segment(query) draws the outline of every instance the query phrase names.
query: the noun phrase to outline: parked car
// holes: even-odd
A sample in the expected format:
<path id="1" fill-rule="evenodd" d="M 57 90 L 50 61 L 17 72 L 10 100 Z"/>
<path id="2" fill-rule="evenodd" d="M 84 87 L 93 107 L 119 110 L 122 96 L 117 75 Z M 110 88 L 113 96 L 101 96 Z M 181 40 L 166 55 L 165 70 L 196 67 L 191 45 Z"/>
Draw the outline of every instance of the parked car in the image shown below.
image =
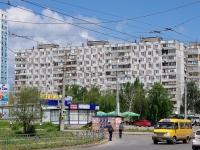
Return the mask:
<path id="1" fill-rule="evenodd" d="M 156 127 L 158 126 L 158 121 L 154 120 L 151 121 L 151 126 Z"/>
<path id="2" fill-rule="evenodd" d="M 193 150 L 197 150 L 200 149 L 200 129 L 198 130 L 197 130 L 192 138 L 193 139 L 192 142 L 192 148 Z"/>
<path id="3" fill-rule="evenodd" d="M 138 120 L 140 121 L 135 121 L 133 124 L 133 125 L 138 126 L 145 126 L 146 128 L 146 126 L 150 127 L 151 126 L 151 122 L 150 122 L 147 120 Z"/>

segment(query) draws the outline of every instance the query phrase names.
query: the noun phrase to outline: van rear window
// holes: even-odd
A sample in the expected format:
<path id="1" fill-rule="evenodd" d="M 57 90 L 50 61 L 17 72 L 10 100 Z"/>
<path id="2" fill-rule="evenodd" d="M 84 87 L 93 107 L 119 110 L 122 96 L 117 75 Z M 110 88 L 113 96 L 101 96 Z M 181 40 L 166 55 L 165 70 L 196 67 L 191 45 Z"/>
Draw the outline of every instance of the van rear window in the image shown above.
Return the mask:
<path id="1" fill-rule="evenodd" d="M 200 131 L 198 131 L 197 130 L 196 135 L 200 135 Z"/>

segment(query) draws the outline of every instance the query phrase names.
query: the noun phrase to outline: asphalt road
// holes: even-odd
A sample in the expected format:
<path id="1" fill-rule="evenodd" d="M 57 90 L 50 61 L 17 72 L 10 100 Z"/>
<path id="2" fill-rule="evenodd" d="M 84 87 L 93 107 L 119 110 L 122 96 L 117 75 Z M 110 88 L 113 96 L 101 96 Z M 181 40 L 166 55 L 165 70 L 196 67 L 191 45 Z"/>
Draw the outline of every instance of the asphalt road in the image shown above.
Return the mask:
<path id="1" fill-rule="evenodd" d="M 78 148 L 75 150 L 81 150 L 85 149 L 90 150 L 117 150 L 115 149 L 124 150 L 190 150 L 192 149 L 191 142 L 188 144 L 184 144 L 181 142 L 176 142 L 178 143 L 174 145 L 172 144 L 168 144 L 164 142 L 160 143 L 159 143 L 156 145 L 153 144 L 151 137 L 151 135 L 123 135 L 123 138 L 121 139 L 118 138 L 118 134 L 114 134 L 113 137 L 113 141 L 109 141 L 101 145 L 93 147 L 83 148 Z M 108 137 L 108 134 L 106 134 L 106 137 Z"/>

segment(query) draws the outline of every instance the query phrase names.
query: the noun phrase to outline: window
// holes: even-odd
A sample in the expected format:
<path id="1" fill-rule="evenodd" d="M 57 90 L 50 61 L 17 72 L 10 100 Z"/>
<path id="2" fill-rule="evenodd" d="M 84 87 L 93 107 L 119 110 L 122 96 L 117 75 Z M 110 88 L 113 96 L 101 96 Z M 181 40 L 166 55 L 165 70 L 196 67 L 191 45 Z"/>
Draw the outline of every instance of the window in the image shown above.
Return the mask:
<path id="1" fill-rule="evenodd" d="M 78 121 L 78 110 L 70 110 L 70 120 Z"/>
<path id="2" fill-rule="evenodd" d="M 148 52 L 148 55 L 151 55 L 151 52 Z"/>
<path id="3" fill-rule="evenodd" d="M 153 72 L 150 70 L 148 70 L 148 73 L 151 74 Z"/>
<path id="4" fill-rule="evenodd" d="M 141 46 L 141 49 L 144 49 L 144 46 Z"/>
<path id="5" fill-rule="evenodd" d="M 87 110 L 79 110 L 79 120 L 82 121 L 87 121 Z"/>
<path id="6" fill-rule="evenodd" d="M 144 56 L 144 52 L 141 52 L 141 55 Z"/>
<path id="7" fill-rule="evenodd" d="M 159 70 L 156 70 L 156 73 L 159 73 Z"/>
<path id="8" fill-rule="evenodd" d="M 60 110 L 51 110 L 51 114 L 50 112 L 51 116 L 49 117 L 51 117 L 51 121 L 54 122 L 55 121 L 59 121 Z"/>
<path id="9" fill-rule="evenodd" d="M 134 46 L 134 49 L 137 49 L 137 46 Z"/>
<path id="10" fill-rule="evenodd" d="M 185 124 L 181 122 L 178 124 L 180 125 L 180 129 L 185 129 Z"/>
<path id="11" fill-rule="evenodd" d="M 151 45 L 148 45 L 148 48 L 151 48 Z"/>

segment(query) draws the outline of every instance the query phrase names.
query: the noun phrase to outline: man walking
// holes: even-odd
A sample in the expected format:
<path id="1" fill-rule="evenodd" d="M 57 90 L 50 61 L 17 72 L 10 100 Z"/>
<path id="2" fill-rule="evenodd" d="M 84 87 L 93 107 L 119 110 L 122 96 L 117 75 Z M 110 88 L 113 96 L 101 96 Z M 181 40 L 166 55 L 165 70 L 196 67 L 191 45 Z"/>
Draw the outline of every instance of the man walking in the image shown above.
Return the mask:
<path id="1" fill-rule="evenodd" d="M 122 121 L 119 125 L 119 137 L 121 140 L 122 136 L 122 132 L 124 129 L 124 125 L 123 127 Z"/>
<path id="2" fill-rule="evenodd" d="M 112 141 L 112 134 L 114 130 L 110 122 L 108 122 L 107 129 L 108 127 L 109 137 L 109 141 Z"/>

